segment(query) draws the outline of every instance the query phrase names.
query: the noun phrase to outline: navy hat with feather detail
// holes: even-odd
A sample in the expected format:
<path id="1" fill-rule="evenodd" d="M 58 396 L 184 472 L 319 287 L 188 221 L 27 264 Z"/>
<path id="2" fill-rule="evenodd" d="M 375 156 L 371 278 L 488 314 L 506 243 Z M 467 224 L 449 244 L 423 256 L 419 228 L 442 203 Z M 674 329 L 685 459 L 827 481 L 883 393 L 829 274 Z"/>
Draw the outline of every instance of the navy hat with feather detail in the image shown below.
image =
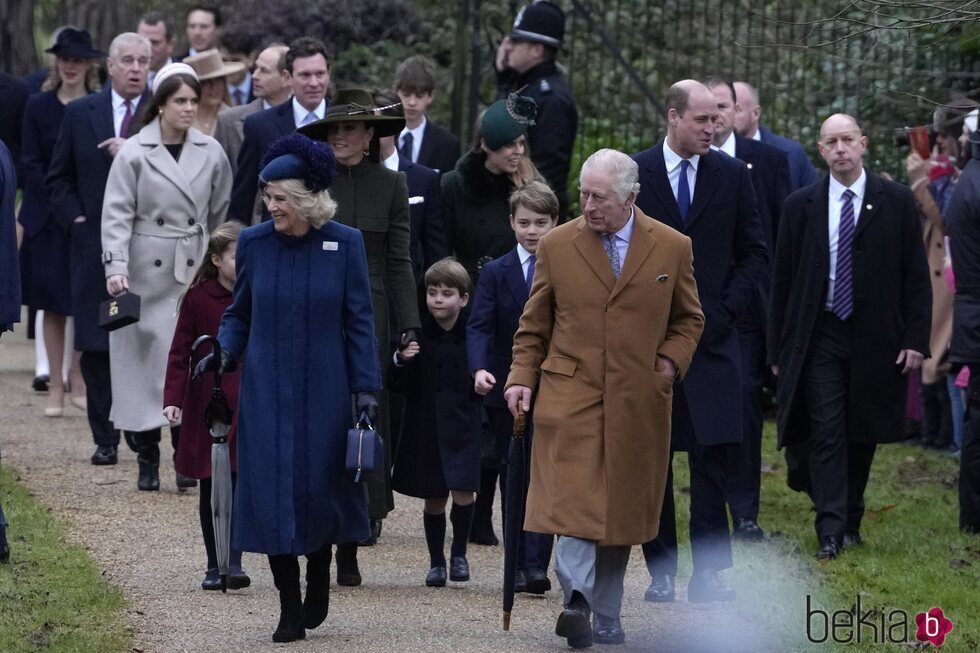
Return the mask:
<path id="1" fill-rule="evenodd" d="M 301 179 L 310 191 L 319 192 L 328 189 L 336 175 L 336 161 L 334 153 L 329 144 L 311 139 L 296 131 L 280 138 L 271 145 L 263 158 L 259 179 L 262 184 L 288 179 Z"/>

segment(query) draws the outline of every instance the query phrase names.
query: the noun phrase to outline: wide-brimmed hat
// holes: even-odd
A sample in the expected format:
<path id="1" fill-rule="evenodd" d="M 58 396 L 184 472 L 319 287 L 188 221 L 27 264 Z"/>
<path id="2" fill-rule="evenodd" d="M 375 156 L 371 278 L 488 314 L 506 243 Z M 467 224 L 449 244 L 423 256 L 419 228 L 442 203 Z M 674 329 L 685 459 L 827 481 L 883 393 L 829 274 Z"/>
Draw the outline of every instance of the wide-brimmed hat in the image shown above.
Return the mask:
<path id="1" fill-rule="evenodd" d="M 375 114 L 381 108 L 375 105 L 372 95 L 366 90 L 358 88 L 351 88 L 338 91 L 329 106 L 323 119 L 302 127 L 296 130 L 310 138 L 323 141 L 327 140 L 327 127 L 332 124 L 347 122 L 365 122 L 368 127 L 374 127 L 374 138 L 396 135 L 405 127 L 405 119 L 400 117 Z"/>
<path id="2" fill-rule="evenodd" d="M 44 52 L 53 54 L 58 57 L 76 59 L 94 59 L 103 57 L 104 53 L 94 48 L 91 35 L 87 30 L 68 27 L 64 27 L 58 34 L 55 44 Z"/>
<path id="3" fill-rule="evenodd" d="M 565 26 L 565 16 L 563 10 L 555 3 L 545 0 L 537 0 L 523 7 L 518 13 L 509 36 L 514 39 L 537 42 L 557 48 L 561 46 L 564 38 Z"/>
<path id="4" fill-rule="evenodd" d="M 199 53 L 195 55 L 184 58 L 183 62 L 191 66 L 197 72 L 198 78 L 201 81 L 228 76 L 245 70 L 245 64 L 238 62 L 224 62 L 218 49 L 211 49 Z"/>
<path id="5" fill-rule="evenodd" d="M 487 147 L 494 151 L 512 142 L 520 136 L 525 135 L 529 126 L 534 125 L 537 112 L 537 104 L 532 98 L 512 93 L 504 100 L 499 100 L 488 107 L 483 116 L 480 126 L 480 135 Z"/>

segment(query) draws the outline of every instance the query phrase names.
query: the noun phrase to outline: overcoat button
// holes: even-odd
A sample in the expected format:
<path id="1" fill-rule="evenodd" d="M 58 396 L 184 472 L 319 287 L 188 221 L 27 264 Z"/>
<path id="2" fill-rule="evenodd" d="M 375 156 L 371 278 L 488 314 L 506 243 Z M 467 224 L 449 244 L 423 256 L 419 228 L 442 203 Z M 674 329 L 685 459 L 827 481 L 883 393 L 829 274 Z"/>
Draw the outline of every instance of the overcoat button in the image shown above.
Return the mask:
<path id="1" fill-rule="evenodd" d="M 194 260 L 192 259 L 188 259 L 187 262 L 188 267 L 192 267 L 194 264 Z"/>
<path id="2" fill-rule="evenodd" d="M 158 218 L 156 222 L 157 222 L 158 225 L 162 226 L 164 223 L 164 219 L 162 218 Z"/>
<path id="3" fill-rule="evenodd" d="M 938 270 L 937 269 L 934 273 L 934 275 L 938 277 L 938 276 L 942 276 L 942 272 Z"/>
<path id="4" fill-rule="evenodd" d="M 158 259 L 154 261 L 154 265 L 157 267 L 163 266 L 162 265 L 162 261 Z"/>
<path id="5" fill-rule="evenodd" d="M 193 217 L 188 220 L 188 224 L 191 226 L 195 225 L 196 221 Z"/>

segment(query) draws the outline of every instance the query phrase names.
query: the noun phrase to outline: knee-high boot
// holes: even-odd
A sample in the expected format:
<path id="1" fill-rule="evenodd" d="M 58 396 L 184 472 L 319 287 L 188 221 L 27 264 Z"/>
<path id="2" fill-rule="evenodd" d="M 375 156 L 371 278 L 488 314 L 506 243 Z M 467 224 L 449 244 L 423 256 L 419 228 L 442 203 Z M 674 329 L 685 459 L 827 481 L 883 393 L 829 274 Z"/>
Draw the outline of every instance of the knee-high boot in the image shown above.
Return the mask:
<path id="1" fill-rule="evenodd" d="M 308 629 L 315 629 L 324 621 L 328 613 L 329 602 L 330 567 L 332 555 L 332 549 L 330 544 L 326 544 L 319 550 L 307 556 L 307 567 L 306 578 L 307 582 L 306 595 L 303 604 L 303 626 Z"/>
<path id="2" fill-rule="evenodd" d="M 497 545 L 499 542 L 493 530 L 492 519 L 492 510 L 498 474 L 498 469 L 482 466 L 481 471 L 480 490 L 477 495 L 474 512 L 472 526 L 469 537 L 470 542 L 482 545 Z"/>
<path id="3" fill-rule="evenodd" d="M 270 567 L 273 574 L 275 586 L 279 592 L 280 607 L 281 611 L 278 625 L 272 637 L 274 642 L 290 642 L 299 639 L 305 639 L 305 631 L 303 625 L 302 604 L 299 577 L 299 568 L 297 558 L 290 555 L 269 556 Z"/>
<path id="4" fill-rule="evenodd" d="M 337 544 L 337 552 L 336 556 L 337 566 L 337 579 L 338 585 L 345 586 L 359 586 L 362 580 L 357 561 L 357 550 L 358 544 L 355 542 Z"/>

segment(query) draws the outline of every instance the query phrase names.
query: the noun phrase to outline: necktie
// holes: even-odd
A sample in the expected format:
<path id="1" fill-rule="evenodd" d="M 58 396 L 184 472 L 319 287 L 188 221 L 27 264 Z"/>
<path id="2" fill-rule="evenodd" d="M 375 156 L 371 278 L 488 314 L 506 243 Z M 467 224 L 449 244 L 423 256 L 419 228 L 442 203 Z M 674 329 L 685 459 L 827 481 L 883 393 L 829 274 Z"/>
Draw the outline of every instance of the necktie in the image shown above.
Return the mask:
<path id="1" fill-rule="evenodd" d="M 604 234 L 603 237 L 604 246 L 611 265 L 614 276 L 618 278 L 621 272 L 621 263 L 619 253 L 615 243 L 616 236 L 613 234 Z"/>
<path id="2" fill-rule="evenodd" d="M 406 132 L 402 139 L 400 150 L 400 155 L 407 161 L 413 162 L 413 144 L 414 138 L 412 132 Z"/>
<path id="3" fill-rule="evenodd" d="M 687 173 L 690 163 L 688 160 L 682 160 L 678 183 L 677 204 L 682 221 L 686 222 L 690 206 L 690 190 Z"/>
<path id="4" fill-rule="evenodd" d="M 315 112 L 311 111 L 303 120 L 301 124 L 306 125 L 310 124 L 316 121 L 317 119 Z"/>
<path id="5" fill-rule="evenodd" d="M 852 281 L 852 246 L 855 227 L 855 218 L 852 198 L 856 195 L 848 188 L 842 195 L 842 203 L 837 244 L 837 257 L 832 310 L 841 320 L 847 320 L 853 312 Z"/>
<path id="6" fill-rule="evenodd" d="M 535 266 L 536 257 L 533 253 L 528 260 L 528 267 L 525 281 L 529 292 L 531 288 L 533 279 Z"/>
<path id="7" fill-rule="evenodd" d="M 130 100 L 124 100 L 125 109 L 125 113 L 121 122 L 118 137 L 127 138 L 129 134 L 128 133 L 133 114 L 132 108 L 132 104 Z"/>
<path id="8" fill-rule="evenodd" d="M 244 93 L 240 87 L 236 87 L 233 93 L 234 101 L 235 105 L 238 106 L 244 104 Z"/>

